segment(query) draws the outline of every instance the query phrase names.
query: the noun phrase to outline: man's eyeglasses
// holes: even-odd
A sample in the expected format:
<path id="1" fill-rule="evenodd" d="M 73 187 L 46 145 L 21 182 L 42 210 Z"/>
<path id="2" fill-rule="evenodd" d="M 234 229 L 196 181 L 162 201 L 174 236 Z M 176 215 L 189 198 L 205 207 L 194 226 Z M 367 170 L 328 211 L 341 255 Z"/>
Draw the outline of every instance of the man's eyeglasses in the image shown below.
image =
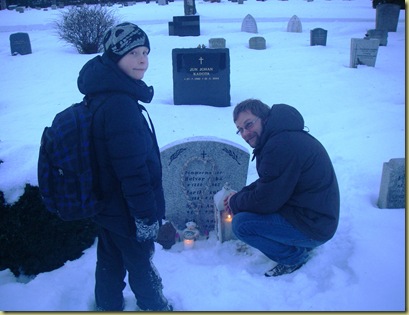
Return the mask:
<path id="1" fill-rule="evenodd" d="M 254 126 L 255 122 L 259 120 L 260 119 L 259 117 L 254 120 L 246 123 L 243 128 L 238 128 L 238 130 L 236 132 L 237 135 L 241 134 L 245 131 L 243 130 L 251 130 Z"/>

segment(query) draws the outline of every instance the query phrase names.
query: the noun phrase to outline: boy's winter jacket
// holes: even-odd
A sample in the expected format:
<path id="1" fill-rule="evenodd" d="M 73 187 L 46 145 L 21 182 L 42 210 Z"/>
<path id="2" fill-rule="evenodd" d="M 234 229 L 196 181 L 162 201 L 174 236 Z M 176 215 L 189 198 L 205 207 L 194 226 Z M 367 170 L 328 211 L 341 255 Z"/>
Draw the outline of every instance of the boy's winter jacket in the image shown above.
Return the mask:
<path id="1" fill-rule="evenodd" d="M 153 88 L 148 86 L 141 80 L 134 80 L 121 71 L 113 61 L 104 54 L 92 59 L 86 63 L 80 72 L 78 80 L 78 87 L 81 92 L 90 98 L 91 109 L 95 110 L 92 135 L 96 154 L 97 172 L 99 179 L 99 187 L 102 194 L 105 207 L 103 211 L 93 219 L 97 223 L 107 229 L 124 236 L 136 236 L 135 219 L 146 219 L 150 224 L 163 218 L 165 213 L 165 204 L 162 185 L 162 169 L 159 150 L 153 126 L 148 124 L 142 112 L 145 108 L 137 102 L 149 103 L 153 96 Z"/>

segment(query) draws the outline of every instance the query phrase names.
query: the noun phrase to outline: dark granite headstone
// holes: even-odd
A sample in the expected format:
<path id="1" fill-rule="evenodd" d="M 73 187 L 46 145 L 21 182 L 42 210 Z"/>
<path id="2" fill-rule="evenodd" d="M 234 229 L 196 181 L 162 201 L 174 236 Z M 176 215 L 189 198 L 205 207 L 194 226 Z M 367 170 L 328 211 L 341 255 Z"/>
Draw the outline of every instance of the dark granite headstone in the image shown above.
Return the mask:
<path id="1" fill-rule="evenodd" d="M 376 59 L 379 47 L 379 39 L 361 39 L 351 38 L 350 62 L 350 67 L 355 69 L 358 65 L 375 66 Z"/>
<path id="2" fill-rule="evenodd" d="M 246 184 L 250 156 L 247 149 L 230 141 L 213 137 L 194 137 L 180 140 L 161 148 L 161 157 L 163 168 L 163 185 L 166 204 L 166 219 L 173 223 L 178 230 L 183 230 L 187 222 L 194 221 L 202 234 L 215 229 L 214 195 L 228 182 L 232 190 L 240 191 Z"/>
<path id="3" fill-rule="evenodd" d="M 317 45 L 326 46 L 327 38 L 327 30 L 325 30 L 321 28 L 316 28 L 310 31 L 310 45 L 313 46 Z"/>
<path id="4" fill-rule="evenodd" d="M 229 49 L 190 48 L 192 49 L 172 49 L 173 76 L 173 92 L 175 105 L 208 105 L 220 107 L 230 106 L 230 64 Z"/>
<path id="5" fill-rule="evenodd" d="M 383 168 L 378 204 L 379 208 L 405 208 L 405 197 L 406 193 L 405 186 L 405 158 L 395 158 L 397 159 L 392 159 L 388 162 L 383 164 Z"/>
<path id="6" fill-rule="evenodd" d="M 173 22 L 169 22 L 169 35 L 182 36 L 200 36 L 200 16 L 196 15 L 191 15 L 187 16 L 174 16 L 173 18 Z"/>
<path id="7" fill-rule="evenodd" d="M 195 0 L 184 0 L 184 12 L 186 16 L 193 15 L 195 15 L 197 13 L 195 4 Z"/>
<path id="8" fill-rule="evenodd" d="M 10 41 L 11 53 L 13 56 L 18 54 L 23 55 L 30 54 L 32 53 L 30 40 L 29 37 L 28 33 L 15 33 L 10 35 Z"/>
<path id="9" fill-rule="evenodd" d="M 380 46 L 387 46 L 388 31 L 380 29 L 370 29 L 372 30 L 368 30 L 366 36 L 365 34 L 365 39 L 379 39 L 380 43 Z"/>
<path id="10" fill-rule="evenodd" d="M 389 32 L 396 32 L 399 18 L 400 11 L 400 7 L 398 4 L 384 3 L 385 4 L 381 4 L 377 5 L 376 10 L 376 29 L 383 29 L 388 31 Z"/>

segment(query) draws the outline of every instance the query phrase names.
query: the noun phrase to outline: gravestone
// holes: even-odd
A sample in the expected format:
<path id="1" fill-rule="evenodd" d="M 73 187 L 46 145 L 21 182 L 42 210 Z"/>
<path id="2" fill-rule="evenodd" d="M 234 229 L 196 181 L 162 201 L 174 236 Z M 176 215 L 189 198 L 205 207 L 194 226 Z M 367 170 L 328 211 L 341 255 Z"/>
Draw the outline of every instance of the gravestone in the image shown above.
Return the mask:
<path id="1" fill-rule="evenodd" d="M 379 47 L 379 39 L 361 39 L 351 38 L 350 62 L 350 68 L 357 68 L 358 65 L 375 66 L 376 59 Z"/>
<path id="2" fill-rule="evenodd" d="M 379 45 L 382 46 L 387 46 L 387 43 L 388 33 L 386 30 L 378 29 L 370 29 L 372 30 L 368 30 L 366 36 L 365 34 L 365 39 L 379 39 L 380 43 Z"/>
<path id="3" fill-rule="evenodd" d="M 7 8 L 6 1 L 7 0 L 0 0 L 0 10 L 5 10 Z"/>
<path id="4" fill-rule="evenodd" d="M 214 195 L 220 190 L 227 181 L 231 188 L 237 191 L 243 188 L 246 183 L 250 155 L 247 149 L 230 141 L 214 137 L 193 137 L 183 139 L 169 144 L 161 148 L 161 157 L 163 168 L 163 185 L 166 204 L 166 218 L 179 230 L 183 230 L 187 222 L 192 221 L 196 222 L 202 235 L 215 229 Z"/>
<path id="5" fill-rule="evenodd" d="M 400 10 L 400 6 L 396 4 L 386 3 L 382 4 L 380 4 L 376 6 L 376 29 L 383 29 L 389 32 L 396 32 L 399 18 Z"/>
<path id="6" fill-rule="evenodd" d="M 172 22 L 169 22 L 169 35 L 173 36 L 200 36 L 200 16 L 196 15 L 191 15 L 189 16 L 174 16 Z"/>
<path id="7" fill-rule="evenodd" d="M 378 208 L 405 208 L 405 158 L 396 158 L 384 163 L 383 167 L 378 204 Z"/>
<path id="8" fill-rule="evenodd" d="M 159 0 L 157 1 L 158 5 L 167 5 L 168 4 L 167 0 Z"/>
<path id="9" fill-rule="evenodd" d="M 327 30 L 320 28 L 316 28 L 310 31 L 310 45 L 313 46 L 317 45 L 326 46 L 327 38 Z"/>
<path id="10" fill-rule="evenodd" d="M 257 23 L 256 22 L 253 16 L 249 14 L 248 13 L 244 19 L 243 19 L 241 27 L 241 31 L 243 32 L 254 33 L 258 33 Z"/>
<path id="11" fill-rule="evenodd" d="M 287 27 L 287 32 L 294 32 L 301 33 L 302 31 L 302 25 L 300 20 L 295 14 L 289 21 Z"/>
<path id="12" fill-rule="evenodd" d="M 193 15 L 195 15 L 197 13 L 195 5 L 195 0 L 184 0 L 184 12 L 186 16 Z"/>
<path id="13" fill-rule="evenodd" d="M 28 33 L 23 33 L 19 32 L 21 33 L 15 33 L 10 35 L 10 40 L 11 54 L 14 56 L 19 54 L 22 55 L 30 54 L 32 53 L 30 40 L 29 37 Z"/>
<path id="14" fill-rule="evenodd" d="M 226 48 L 226 39 L 222 38 L 210 38 L 209 41 L 209 48 L 216 49 L 222 48 Z"/>
<path id="15" fill-rule="evenodd" d="M 225 107 L 230 106 L 230 64 L 229 49 L 190 48 L 192 49 L 172 49 L 173 76 L 173 93 L 175 105 L 209 105 L 219 107 Z"/>
<path id="16" fill-rule="evenodd" d="M 266 41 L 264 37 L 256 36 L 258 37 L 253 37 L 249 39 L 249 48 L 252 49 L 258 50 L 262 50 L 266 49 Z"/>

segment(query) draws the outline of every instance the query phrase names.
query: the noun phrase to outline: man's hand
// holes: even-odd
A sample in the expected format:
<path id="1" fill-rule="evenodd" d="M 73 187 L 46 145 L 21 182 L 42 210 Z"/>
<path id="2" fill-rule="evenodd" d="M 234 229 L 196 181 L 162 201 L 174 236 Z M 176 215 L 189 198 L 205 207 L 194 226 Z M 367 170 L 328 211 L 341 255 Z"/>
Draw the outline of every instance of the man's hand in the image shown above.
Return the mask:
<path id="1" fill-rule="evenodd" d="M 144 242 L 150 240 L 155 240 L 157 237 L 159 229 L 159 223 L 156 219 L 153 223 L 149 223 L 149 219 L 135 219 L 136 231 L 136 238 L 138 242 Z"/>
<path id="2" fill-rule="evenodd" d="M 224 206 L 225 212 L 226 210 L 229 214 L 233 214 L 232 213 L 231 209 L 229 205 L 230 199 L 236 192 L 233 192 L 229 194 L 224 200 Z"/>

